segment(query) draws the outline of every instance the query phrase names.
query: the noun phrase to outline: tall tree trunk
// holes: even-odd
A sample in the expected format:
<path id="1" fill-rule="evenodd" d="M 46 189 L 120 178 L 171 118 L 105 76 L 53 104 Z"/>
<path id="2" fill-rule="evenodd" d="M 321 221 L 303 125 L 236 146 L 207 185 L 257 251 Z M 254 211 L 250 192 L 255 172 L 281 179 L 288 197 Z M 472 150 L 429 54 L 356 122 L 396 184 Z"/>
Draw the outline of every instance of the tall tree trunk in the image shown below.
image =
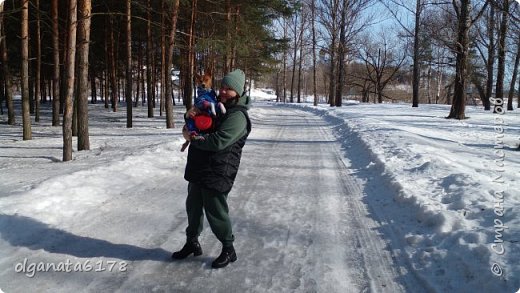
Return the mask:
<path id="1" fill-rule="evenodd" d="M 161 69 L 160 67 L 161 72 L 160 77 L 161 82 L 160 83 L 160 106 L 159 104 L 160 112 L 160 116 L 162 116 L 164 111 L 165 91 L 166 93 L 165 87 L 166 79 L 165 81 L 166 73 L 166 32 L 165 23 L 166 13 L 167 13 L 165 0 L 162 0 L 161 26 Z"/>
<path id="2" fill-rule="evenodd" d="M 377 61 L 376 62 L 377 65 L 375 70 L 376 76 L 376 82 L 375 86 L 377 93 L 377 100 L 378 104 L 383 102 L 382 91 L 383 91 L 382 80 L 384 72 L 384 65 L 383 65 L 386 61 L 386 43 L 385 45 L 385 53 L 383 57 L 381 54 L 381 49 L 378 49 Z"/>
<path id="3" fill-rule="evenodd" d="M 296 72 L 297 57 L 298 45 L 298 16 L 300 12 L 296 12 L 294 18 L 295 16 L 294 23 L 294 41 L 292 67 L 291 85 L 290 90 L 290 103 L 294 103 L 294 91 Z"/>
<path id="4" fill-rule="evenodd" d="M 225 2 L 226 16 L 225 20 L 226 36 L 225 48 L 226 50 L 224 56 L 224 67 L 223 71 L 224 75 L 232 70 L 232 56 L 231 58 L 232 53 L 231 42 L 232 42 L 231 33 L 231 21 L 232 9 L 231 2 L 230 0 L 226 0 Z"/>
<path id="5" fill-rule="evenodd" d="M 97 102 L 97 93 L 96 76 L 96 72 L 93 66 L 89 66 L 89 71 L 90 73 L 89 78 L 90 76 L 91 90 L 91 102 L 92 104 L 96 104 Z M 100 89 L 101 91 L 101 87 L 100 85 Z M 101 84 L 101 81 L 100 82 Z"/>
<path id="6" fill-rule="evenodd" d="M 194 94 L 193 81 L 194 74 L 195 68 L 195 34 L 194 36 L 196 20 L 197 2 L 196 0 L 193 0 L 191 10 L 190 25 L 188 31 L 187 38 L 188 38 L 187 42 L 188 46 L 187 50 L 186 75 L 185 73 L 183 92 L 183 98 L 186 109 L 192 108 L 192 98 Z"/>
<path id="7" fill-rule="evenodd" d="M 283 103 L 286 103 L 287 99 L 287 68 L 288 56 L 287 49 L 284 49 L 283 58 L 283 79 L 282 83 L 283 89 Z M 288 35 L 288 29 L 287 18 L 284 18 L 284 39 L 287 39 Z"/>
<path id="8" fill-rule="evenodd" d="M 505 70 L 506 40 L 508 27 L 509 11 L 509 0 L 503 0 L 502 3 L 503 4 L 502 11 L 499 39 L 498 42 L 498 60 L 497 75 L 495 95 L 495 100 L 503 102 L 504 96 L 504 84 Z M 497 105 L 495 105 L 494 112 L 498 111 L 497 110 Z"/>
<path id="9" fill-rule="evenodd" d="M 299 31 L 299 52 L 300 52 L 298 60 L 298 74 L 297 95 L 297 102 L 300 103 L 301 101 L 301 92 L 302 84 L 301 86 L 302 80 L 302 72 L 304 53 L 304 46 L 303 35 L 305 30 L 304 28 L 306 20 L 303 14 L 302 14 Z"/>
<path id="10" fill-rule="evenodd" d="M 141 89 L 142 73 L 143 59 L 141 45 L 139 45 L 137 49 L 138 50 L 137 55 L 137 79 L 136 84 L 135 99 L 132 106 L 136 107 L 138 106 Z M 141 39 L 141 36 L 139 34 L 138 39 Z"/>
<path id="11" fill-rule="evenodd" d="M 414 35 L 414 41 L 413 64 L 413 70 L 412 93 L 412 107 L 418 107 L 419 105 L 420 78 L 420 20 L 422 8 L 421 0 L 416 0 L 415 22 Z"/>
<path id="12" fill-rule="evenodd" d="M 0 115 L 4 115 L 3 103 L 5 99 L 5 85 L 3 77 L 3 70 L 0 74 L 1 78 L 0 79 Z M 1 1 L 0 4 L 0 46 L 2 45 L 1 43 L 3 42 L 5 37 L 4 37 L 2 32 L 3 20 L 3 15 L 4 11 L 3 7 L 4 1 Z M 1 46 L 0 48 L 0 55 L 1 53 Z"/>
<path id="13" fill-rule="evenodd" d="M 72 133 L 73 137 L 77 137 L 78 135 L 78 98 L 77 96 L 79 92 L 79 79 L 76 75 L 75 78 L 74 84 L 73 99 L 73 107 L 72 128 Z M 78 54 L 76 52 L 75 70 L 77 74 L 79 66 L 78 59 Z M 78 48 L 76 48 L 76 51 L 78 51 Z M 80 1 L 82 0 L 78 0 L 76 1 Z M 75 41 L 78 42 L 78 40 Z"/>
<path id="14" fill-rule="evenodd" d="M 495 34 L 495 12 L 494 5 L 491 5 L 490 9 L 488 27 L 488 37 L 489 41 L 488 50 L 488 54 L 486 67 L 487 71 L 486 92 L 486 96 L 483 102 L 484 108 L 486 110 L 490 110 L 490 98 L 492 97 L 493 87 L 494 73 L 495 51 L 495 40 L 494 42 Z"/>
<path id="15" fill-rule="evenodd" d="M 316 19 L 315 10 L 316 12 L 315 0 L 312 0 L 311 5 L 311 14 L 312 36 L 312 47 L 313 69 L 313 91 L 314 101 L 313 106 L 317 106 L 318 102 L 317 89 L 317 79 L 316 58 L 316 32 L 315 23 Z"/>
<path id="16" fill-rule="evenodd" d="M 4 90 L 5 85 L 3 81 L 3 75 L 0 71 L 0 115 L 4 115 L 4 110 L 3 106 L 5 98 L 5 88 Z"/>
<path id="17" fill-rule="evenodd" d="M 61 65 L 60 74 L 60 113 L 63 114 L 64 112 L 65 103 L 67 91 L 67 86 L 66 65 L 69 52 L 67 51 L 69 50 L 68 46 L 70 35 L 69 36 L 70 18 L 69 14 L 70 12 L 70 8 L 71 2 L 66 2 L 67 7 L 66 12 L 66 24 L 65 29 L 61 30 L 61 36 L 60 40 L 64 40 L 59 43 L 62 45 L 62 54 L 60 54 L 61 62 L 60 67 Z"/>
<path id="18" fill-rule="evenodd" d="M 141 52 L 140 55 L 141 66 L 140 68 L 141 76 L 140 80 L 141 84 L 141 106 L 144 106 L 146 102 L 146 81 L 145 76 L 146 72 L 142 67 L 145 63 L 145 58 L 144 53 L 146 52 Z"/>
<path id="19" fill-rule="evenodd" d="M 42 80 L 42 102 L 45 103 L 50 100 L 51 96 L 52 89 L 52 85 L 51 78 L 50 79 L 46 73 L 44 77 Z M 47 66 L 46 66 L 47 68 L 49 67 Z"/>
<path id="20" fill-rule="evenodd" d="M 331 107 L 334 106 L 335 91 L 336 87 L 335 85 L 336 77 L 336 70 L 335 51 L 336 42 L 336 38 L 335 34 L 332 38 L 330 46 L 330 65 L 329 74 L 330 78 L 329 83 L 329 104 Z"/>
<path id="21" fill-rule="evenodd" d="M 237 52 L 237 48 L 238 44 L 236 41 L 232 41 L 234 42 L 231 42 L 231 54 L 230 71 L 232 71 L 236 66 Z M 236 36 L 238 35 L 239 25 L 240 9 L 240 5 L 236 5 L 235 10 L 234 25 L 233 38 L 231 39 L 236 40 Z"/>
<path id="22" fill-rule="evenodd" d="M 32 75 L 35 74 L 34 69 L 34 65 L 32 65 L 34 57 L 32 59 L 31 56 L 35 55 L 32 51 L 32 47 L 30 43 L 29 45 L 29 59 L 28 66 L 29 64 L 28 78 L 29 84 L 28 82 L 29 99 L 29 103 L 30 115 L 34 115 L 35 113 L 35 109 L 34 88 L 34 81 L 35 77 Z M 32 36 L 31 39 L 32 41 Z"/>
<path id="23" fill-rule="evenodd" d="M 171 90 L 171 72 L 173 68 L 172 62 L 173 60 L 173 51 L 175 43 L 176 26 L 177 24 L 179 5 L 180 0 L 175 0 L 172 6 L 171 24 L 171 28 L 169 34 L 166 68 L 167 78 L 165 76 L 166 82 L 166 91 L 165 95 L 166 99 L 166 128 L 174 128 L 173 109 L 173 101 L 170 96 Z"/>
<path id="24" fill-rule="evenodd" d="M 428 66 L 427 77 L 426 92 L 427 96 L 428 104 L 432 104 L 431 86 L 432 74 L 432 62 L 427 62 L 429 63 Z"/>
<path id="25" fill-rule="evenodd" d="M 517 108 L 520 108 L 520 77 L 518 80 L 517 98 Z"/>
<path id="26" fill-rule="evenodd" d="M 106 61 L 104 65 L 105 65 L 104 72 L 104 106 L 107 110 L 109 107 L 109 98 L 111 102 L 112 100 L 110 92 L 110 84 L 111 86 L 110 77 L 111 73 L 110 64 L 110 47 L 109 34 L 108 29 L 111 29 L 108 27 L 109 23 L 108 16 L 105 16 L 105 22 L 106 26 L 104 28 L 104 38 L 105 36 L 104 45 L 105 59 Z"/>
<path id="27" fill-rule="evenodd" d="M 23 129 L 23 140 L 31 140 L 32 138 L 30 111 L 29 83 L 29 38 L 28 34 L 29 30 L 28 12 L 29 10 L 29 0 L 22 0 L 23 2 L 22 8 L 21 27 L 21 72 L 22 94 L 22 107 Z"/>
<path id="28" fill-rule="evenodd" d="M 127 125 L 126 123 L 127 128 L 132 128 L 132 111 L 133 107 L 132 98 L 132 50 L 131 21 L 131 0 L 127 0 L 126 11 L 126 55 L 127 59 L 126 62 L 126 86 L 125 95 L 127 114 Z"/>
<path id="29" fill-rule="evenodd" d="M 88 120 L 88 103 L 89 63 L 89 50 L 90 34 L 91 12 L 91 0 L 79 0 L 79 12 L 80 18 L 78 30 L 78 39 L 79 43 L 78 48 L 78 98 L 76 102 L 77 104 L 78 146 L 78 151 L 85 150 L 89 150 L 90 148 Z"/>
<path id="30" fill-rule="evenodd" d="M 340 37 L 338 49 L 338 62 L 337 83 L 337 87 L 335 98 L 335 106 L 339 107 L 342 106 L 343 84 L 345 68 L 344 67 L 346 51 L 346 34 L 345 30 L 346 22 L 346 17 L 348 1 L 344 0 L 342 6 L 341 11 L 342 11 L 341 15 L 340 26 Z"/>
<path id="31" fill-rule="evenodd" d="M 107 109 L 109 108 L 109 97 L 110 99 L 109 90 L 109 78 L 108 71 L 106 68 L 103 72 L 104 77 L 103 80 L 103 87 L 102 85 L 103 90 L 104 108 Z"/>
<path id="32" fill-rule="evenodd" d="M 115 45 L 113 23 L 113 16 L 109 14 L 109 21 L 110 25 L 108 29 L 109 29 L 109 35 L 108 39 L 109 47 L 109 61 L 110 67 L 109 65 L 110 78 L 111 100 L 111 105 L 113 112 L 117 112 L 118 100 L 119 95 L 117 81 L 116 68 Z"/>
<path id="33" fill-rule="evenodd" d="M 60 124 L 59 112 L 60 106 L 60 59 L 59 36 L 58 9 L 58 0 L 52 0 L 52 14 L 52 28 L 53 60 L 52 95 L 52 126 L 59 126 Z"/>
<path id="34" fill-rule="evenodd" d="M 449 116 L 446 118 L 459 119 L 465 119 L 466 90 L 467 68 L 467 63 L 469 47 L 469 33 L 471 21 L 471 4 L 470 0 L 460 0 L 460 9 L 458 19 L 458 32 L 457 41 L 456 64 L 456 71 L 454 85 L 454 93 L 452 105 Z"/>
<path id="35" fill-rule="evenodd" d="M 516 80 L 518 76 L 518 72 L 520 63 L 520 35 L 518 35 L 517 38 L 517 50 L 514 64 L 512 77 L 509 91 L 508 96 L 507 110 L 512 111 L 513 109 L 513 100 L 515 91 L 514 91 Z"/>
<path id="36" fill-rule="evenodd" d="M 68 161 L 72 160 L 72 118 L 73 106 L 72 102 L 75 77 L 75 69 L 76 39 L 77 17 L 77 0 L 69 0 L 70 5 L 69 10 L 69 17 L 68 36 L 66 66 L 66 88 L 65 103 L 63 119 L 63 161 Z"/>
<path id="37" fill-rule="evenodd" d="M 336 74 L 336 67 L 337 69 L 336 61 L 337 33 L 337 16 L 338 8 L 337 3 L 340 1 L 334 1 L 333 6 L 334 6 L 330 14 L 331 20 L 330 20 L 332 27 L 330 30 L 331 36 L 331 40 L 329 46 L 330 63 L 329 76 L 330 80 L 329 81 L 329 104 L 332 108 L 335 104 L 336 82 L 337 81 Z"/>
<path id="38" fill-rule="evenodd" d="M 303 41 L 300 41 L 300 50 L 299 48 L 300 54 L 298 60 L 298 73 L 297 92 L 297 103 L 301 103 L 301 97 L 302 83 L 302 79 L 303 55 Z"/>
<path id="39" fill-rule="evenodd" d="M 8 111 L 8 125 L 14 125 L 16 121 L 13 101 L 12 80 L 8 64 L 8 57 L 7 42 L 6 38 L 4 20 L 5 22 L 4 13 L 4 4 L 3 1 L 0 5 L 0 30 L 1 38 L 0 36 L 1 49 L 2 69 L 4 77 L 5 83 L 5 97 L 7 105 Z"/>
<path id="40" fill-rule="evenodd" d="M 146 74 L 146 78 L 147 88 L 146 92 L 147 96 L 147 100 L 148 118 L 154 117 L 154 91 L 152 71 L 153 57 L 152 52 L 152 40 L 151 17 L 151 0 L 147 0 L 147 40 L 146 53 L 147 57 Z"/>
<path id="41" fill-rule="evenodd" d="M 35 122 L 40 122 L 40 107 L 41 85 L 41 45 L 40 22 L 40 0 L 35 0 L 36 18 L 36 57 L 35 80 L 35 89 L 34 93 L 35 107 Z"/>

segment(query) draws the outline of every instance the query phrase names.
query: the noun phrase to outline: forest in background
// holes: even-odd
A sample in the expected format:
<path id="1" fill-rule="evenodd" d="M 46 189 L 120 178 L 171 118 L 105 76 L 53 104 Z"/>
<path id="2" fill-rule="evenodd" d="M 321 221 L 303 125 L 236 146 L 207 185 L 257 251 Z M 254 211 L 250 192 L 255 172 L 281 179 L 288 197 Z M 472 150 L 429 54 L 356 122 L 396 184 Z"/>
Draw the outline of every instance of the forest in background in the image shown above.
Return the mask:
<path id="1" fill-rule="evenodd" d="M 276 90 L 278 102 L 300 102 L 303 95 L 313 95 L 315 105 L 322 97 L 332 106 L 341 106 L 344 98 L 355 98 L 363 102 L 406 101 L 417 107 L 421 103 L 444 103 L 452 105 L 448 118 L 465 119 L 465 105 L 469 102 L 480 104 L 487 110 L 502 114 L 506 108 L 512 111 L 515 94 L 520 105 L 520 79 L 518 75 L 520 56 L 520 5 L 512 0 L 428 0 L 309 0 L 295 1 L 273 0 L 254 1 L 162 0 L 103 0 L 99 1 L 83 0 L 0 0 L 1 51 L 0 94 L 2 116 L 6 105 L 9 125 L 15 125 L 17 118 L 13 104 L 13 95 L 22 95 L 23 140 L 31 139 L 31 114 L 39 122 L 40 103 L 52 103 L 52 126 L 63 126 L 64 148 L 64 162 L 72 158 L 72 136 L 78 136 L 78 150 L 89 150 L 88 121 L 88 103 L 103 103 L 108 110 L 117 111 L 120 104 L 127 108 L 127 127 L 132 127 L 132 107 L 148 106 L 148 116 L 165 115 L 167 128 L 174 128 L 173 107 L 176 99 L 189 109 L 193 95 L 193 75 L 209 70 L 216 81 L 233 68 L 242 68 L 249 79 Z"/>
<path id="2" fill-rule="evenodd" d="M 354 0 L 320 1 L 301 1 L 301 5 L 292 15 L 281 20 L 277 34 L 289 40 L 289 49 L 279 56 L 278 70 L 271 82 L 277 90 L 281 101 L 300 101 L 302 91 L 315 95 L 315 105 L 319 96 L 326 96 L 330 106 L 340 106 L 346 96 L 364 102 L 410 102 L 414 108 L 421 103 L 443 103 L 452 105 L 448 118 L 465 119 L 465 104 L 470 103 L 483 106 L 485 110 L 497 112 L 513 109 L 513 99 L 517 98 L 517 108 L 520 104 L 520 79 L 518 75 L 520 56 L 520 2 L 512 0 Z"/>
<path id="3" fill-rule="evenodd" d="M 13 104 L 13 95 L 18 92 L 22 97 L 23 140 L 31 139 L 31 112 L 39 122 L 39 104 L 52 101 L 53 115 L 52 126 L 63 125 L 64 143 L 64 162 L 71 159 L 71 136 L 78 135 L 78 150 L 89 150 L 88 133 L 88 102 L 104 101 L 105 107 L 117 112 L 119 103 L 124 102 L 128 116 L 127 127 L 132 127 L 132 107 L 140 104 L 147 104 L 149 117 L 154 117 L 157 106 L 161 115 L 165 115 L 168 128 L 174 127 L 173 118 L 173 87 L 177 86 L 184 105 L 189 108 L 192 102 L 194 72 L 211 71 L 216 79 L 235 68 L 242 68 L 251 80 L 270 68 L 270 64 L 274 64 L 273 54 L 283 49 L 284 42 L 275 38 L 270 29 L 272 20 L 292 11 L 285 1 L 192 1 L 168 0 L 126 1 L 54 0 L 50 1 L 28 0 L 1 2 L 2 60 L 2 99 L 7 103 L 8 124 L 13 125 L 17 122 Z M 178 82 L 172 83 L 172 72 L 179 72 Z"/>

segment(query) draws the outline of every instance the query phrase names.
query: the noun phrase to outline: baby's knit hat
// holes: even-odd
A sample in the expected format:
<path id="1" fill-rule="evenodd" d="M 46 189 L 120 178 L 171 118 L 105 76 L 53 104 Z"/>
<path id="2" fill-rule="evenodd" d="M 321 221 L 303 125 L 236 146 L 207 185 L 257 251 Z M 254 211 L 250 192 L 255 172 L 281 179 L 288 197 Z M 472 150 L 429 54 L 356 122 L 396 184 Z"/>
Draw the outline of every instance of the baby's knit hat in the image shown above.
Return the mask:
<path id="1" fill-rule="evenodd" d="M 226 74 L 222 80 L 222 84 L 227 86 L 232 89 L 236 91 L 239 96 L 241 96 L 244 91 L 245 79 L 245 74 L 242 70 L 238 69 L 235 70 Z"/>

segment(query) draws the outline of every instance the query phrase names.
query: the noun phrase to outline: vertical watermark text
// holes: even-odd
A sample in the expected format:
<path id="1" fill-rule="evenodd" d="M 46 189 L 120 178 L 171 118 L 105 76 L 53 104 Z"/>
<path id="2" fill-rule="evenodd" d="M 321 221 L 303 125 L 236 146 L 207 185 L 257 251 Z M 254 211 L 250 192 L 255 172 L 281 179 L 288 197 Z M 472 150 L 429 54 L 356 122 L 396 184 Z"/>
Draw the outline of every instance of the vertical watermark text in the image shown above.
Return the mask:
<path id="1" fill-rule="evenodd" d="M 494 233 L 493 243 L 490 244 L 490 248 L 496 255 L 504 255 L 506 251 L 504 245 L 504 231 L 508 228 L 504 223 L 503 219 L 505 215 L 504 201 L 505 197 L 505 181 L 503 177 L 505 170 L 505 162 L 506 154 L 504 151 L 504 142 L 505 130 L 507 126 L 504 117 L 505 112 L 503 99 L 490 98 L 490 102 L 494 105 L 494 109 L 497 115 L 494 118 L 494 139 L 493 174 L 491 177 L 492 182 L 496 185 L 493 191 L 493 197 L 494 205 L 493 209 L 495 217 L 493 221 Z M 491 272 L 497 276 L 502 276 L 504 273 L 503 265 L 496 262 L 491 264 Z"/>

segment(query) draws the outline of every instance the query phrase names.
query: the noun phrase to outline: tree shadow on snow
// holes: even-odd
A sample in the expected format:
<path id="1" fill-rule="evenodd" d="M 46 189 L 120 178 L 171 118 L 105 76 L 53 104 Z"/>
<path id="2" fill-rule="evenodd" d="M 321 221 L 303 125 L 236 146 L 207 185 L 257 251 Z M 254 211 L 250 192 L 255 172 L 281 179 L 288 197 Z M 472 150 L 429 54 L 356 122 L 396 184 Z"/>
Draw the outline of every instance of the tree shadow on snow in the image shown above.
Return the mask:
<path id="1" fill-rule="evenodd" d="M 13 246 L 24 247 L 34 250 L 42 249 L 50 253 L 57 253 L 66 254 L 81 258 L 96 257 L 103 257 L 114 258 L 131 261 L 147 260 L 160 261 L 170 261 L 170 252 L 164 250 L 159 248 L 152 249 L 139 247 L 126 244 L 117 244 L 104 240 L 75 235 L 71 233 L 55 228 L 26 216 L 0 214 L 0 234 L 1 238 L 9 243 Z"/>

